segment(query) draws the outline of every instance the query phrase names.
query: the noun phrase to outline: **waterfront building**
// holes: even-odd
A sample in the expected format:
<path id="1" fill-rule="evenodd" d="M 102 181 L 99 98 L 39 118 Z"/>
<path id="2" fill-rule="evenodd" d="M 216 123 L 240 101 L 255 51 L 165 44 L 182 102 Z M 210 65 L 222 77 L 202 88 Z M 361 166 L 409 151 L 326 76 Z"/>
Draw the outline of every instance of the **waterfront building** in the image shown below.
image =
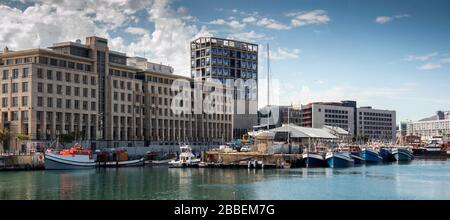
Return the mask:
<path id="1" fill-rule="evenodd" d="M 201 79 L 219 79 L 223 84 L 227 80 L 255 80 L 255 87 L 253 91 L 254 95 L 250 95 L 246 88 L 236 88 L 234 95 L 236 100 L 238 96 L 245 97 L 245 102 L 241 103 L 237 101 L 234 102 L 233 127 L 233 138 L 240 138 L 245 134 L 252 129 L 252 126 L 257 125 L 257 94 L 258 66 L 258 45 L 234 40 L 211 37 L 201 37 L 191 42 L 191 74 L 192 78 Z"/>
<path id="2" fill-rule="evenodd" d="M 357 110 L 357 134 L 361 136 L 366 137 L 370 140 L 375 140 L 387 142 L 392 142 L 396 140 L 396 111 L 374 109 L 371 107 L 358 107 Z"/>
<path id="3" fill-rule="evenodd" d="M 148 146 L 148 144 L 174 144 L 180 141 L 192 141 L 199 144 L 209 143 L 220 140 L 227 140 L 231 139 L 232 117 L 224 114 L 187 116 L 174 115 L 170 108 L 174 92 L 170 90 L 172 80 L 177 79 L 184 79 L 192 83 L 194 79 L 173 74 L 173 67 L 151 63 L 142 58 L 128 58 L 125 53 L 109 50 L 107 39 L 94 36 L 87 37 L 84 45 L 81 41 L 56 43 L 52 47 L 14 51 L 6 48 L 0 55 L 0 82 L 2 89 L 0 94 L 2 101 L 0 108 L 0 126 L 9 129 L 11 136 L 9 146 L 16 146 L 16 134 L 28 134 L 31 140 L 37 142 L 53 143 L 60 135 L 75 132 L 79 134 L 79 139 L 86 141 L 94 148 L 137 146 Z"/>
<path id="4" fill-rule="evenodd" d="M 420 120 L 415 122 L 409 122 L 407 125 L 407 134 L 412 135 L 419 136 L 423 141 L 427 141 L 435 136 L 446 136 L 450 135 L 450 111 L 437 111 L 436 115 L 426 118 Z"/>
<path id="5" fill-rule="evenodd" d="M 267 128 L 268 123 L 270 128 L 274 128 L 282 126 L 282 124 L 286 124 L 301 125 L 301 115 L 302 111 L 300 106 L 271 106 L 269 107 L 265 106 L 259 110 L 258 115 L 258 125 L 253 128 L 256 129 L 263 128 L 263 129 Z M 267 118 L 268 113 L 270 116 L 268 120 L 268 116 Z M 270 113 L 267 112 L 270 111 Z"/>

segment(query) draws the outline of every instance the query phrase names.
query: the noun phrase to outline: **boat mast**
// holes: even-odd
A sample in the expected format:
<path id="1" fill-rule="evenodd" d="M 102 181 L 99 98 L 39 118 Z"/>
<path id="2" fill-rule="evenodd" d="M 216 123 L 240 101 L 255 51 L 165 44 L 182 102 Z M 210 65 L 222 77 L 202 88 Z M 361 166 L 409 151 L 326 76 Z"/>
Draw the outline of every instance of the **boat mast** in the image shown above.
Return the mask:
<path id="1" fill-rule="evenodd" d="M 269 89 L 270 77 L 269 78 L 270 72 L 270 58 L 269 45 L 267 42 L 267 106 L 268 110 L 267 121 L 267 130 L 271 129 L 270 128 L 270 117 L 269 117 L 271 112 L 270 107 L 270 93 Z"/>

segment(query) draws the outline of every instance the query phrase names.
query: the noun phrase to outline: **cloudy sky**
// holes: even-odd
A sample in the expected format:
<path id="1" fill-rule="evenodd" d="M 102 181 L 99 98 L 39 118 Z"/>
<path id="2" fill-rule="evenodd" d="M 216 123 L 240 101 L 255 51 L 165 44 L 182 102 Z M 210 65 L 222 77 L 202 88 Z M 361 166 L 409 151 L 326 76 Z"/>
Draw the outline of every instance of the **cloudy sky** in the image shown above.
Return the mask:
<path id="1" fill-rule="evenodd" d="M 22 0 L 18 1 L 0 0 L 0 49 L 6 45 L 13 50 L 50 46 L 52 42 L 71 41 L 93 35 L 107 37 L 111 48 L 132 55 L 145 56 L 153 61 L 173 65 L 178 74 L 189 75 L 189 41 L 198 36 L 213 36 L 237 39 L 260 44 L 260 79 L 266 78 L 265 45 L 270 43 L 272 83 L 277 92 L 272 93 L 272 103 L 285 104 L 303 104 L 313 101 L 335 101 L 350 99 L 358 101 L 360 106 L 370 105 L 376 108 L 397 110 L 397 117 L 401 120 L 416 120 L 430 115 L 439 110 L 450 110 L 450 9 L 450 1 L 418 1 L 349 0 L 345 1 L 239 0 L 220 1 L 210 0 L 111 0 L 107 1 L 83 0 Z M 265 104 L 265 80 L 260 80 L 260 106 Z"/>

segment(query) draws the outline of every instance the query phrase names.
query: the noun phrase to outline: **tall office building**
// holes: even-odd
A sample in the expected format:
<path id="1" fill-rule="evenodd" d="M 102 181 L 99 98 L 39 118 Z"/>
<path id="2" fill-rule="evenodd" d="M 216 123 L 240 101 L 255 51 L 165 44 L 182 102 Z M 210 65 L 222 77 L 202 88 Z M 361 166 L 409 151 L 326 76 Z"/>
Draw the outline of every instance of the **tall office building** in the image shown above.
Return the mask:
<path id="1" fill-rule="evenodd" d="M 56 43 L 52 47 L 17 51 L 12 51 L 6 48 L 0 55 L 0 81 L 1 87 L 0 126 L 8 129 L 13 137 L 18 134 L 30 135 L 32 142 L 40 142 L 48 144 L 55 141 L 58 136 L 74 132 L 80 133 L 80 140 L 90 142 L 91 146 L 99 148 L 106 147 L 146 146 L 150 144 L 177 144 L 181 141 L 187 141 L 192 144 L 204 144 L 230 140 L 232 125 L 231 115 L 223 114 L 202 115 L 186 114 L 178 115 L 173 113 L 171 109 L 172 98 L 178 93 L 171 90 L 171 83 L 177 79 L 183 79 L 193 85 L 193 79 L 173 74 L 173 67 L 148 62 L 143 58 L 131 58 L 120 52 L 109 50 L 107 39 L 93 36 L 87 37 L 84 45 L 81 41 Z M 10 146 L 16 146 L 16 138 L 11 138 Z"/>
<path id="2" fill-rule="evenodd" d="M 223 84 L 227 79 L 236 80 L 240 79 L 245 80 L 251 79 L 255 81 L 254 95 L 250 95 L 248 90 L 241 91 L 237 88 L 234 93 L 235 100 L 243 91 L 245 94 L 245 102 L 239 106 L 240 102 L 235 102 L 234 106 L 233 123 L 233 136 L 238 139 L 244 134 L 251 130 L 253 125 L 257 125 L 257 91 L 258 69 L 258 45 L 250 43 L 242 42 L 233 40 L 210 37 L 201 37 L 191 42 L 191 77 L 204 80 L 210 78 L 220 80 Z"/>

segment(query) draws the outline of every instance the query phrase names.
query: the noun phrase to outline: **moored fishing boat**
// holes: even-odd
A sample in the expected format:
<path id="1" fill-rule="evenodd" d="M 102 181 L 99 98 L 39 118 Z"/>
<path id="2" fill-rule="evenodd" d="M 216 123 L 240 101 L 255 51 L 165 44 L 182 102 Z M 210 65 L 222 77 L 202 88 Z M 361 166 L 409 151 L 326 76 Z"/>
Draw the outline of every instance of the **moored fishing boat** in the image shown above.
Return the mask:
<path id="1" fill-rule="evenodd" d="M 145 156 L 145 166 L 164 166 L 169 165 L 169 162 L 176 159 L 176 157 L 174 154 L 168 153 L 170 154 L 165 154 L 161 152 L 147 152 Z"/>
<path id="2" fill-rule="evenodd" d="M 365 163 L 365 161 L 362 156 L 361 148 L 358 146 L 354 146 L 356 147 L 350 147 L 350 157 L 353 158 L 354 162 L 354 164 L 361 164 Z"/>
<path id="3" fill-rule="evenodd" d="M 307 152 L 302 154 L 302 157 L 306 167 L 320 167 L 324 166 L 325 162 L 325 160 L 323 154 L 319 152 Z"/>
<path id="4" fill-rule="evenodd" d="M 201 160 L 196 157 L 192 152 L 192 150 L 190 146 L 188 145 L 183 145 L 181 146 L 180 147 L 180 155 L 179 160 L 173 160 L 169 162 L 169 167 L 172 168 L 176 168 L 193 167 L 197 167 Z"/>
<path id="5" fill-rule="evenodd" d="M 393 155 L 397 161 L 410 161 L 414 159 L 414 157 L 412 151 L 406 148 L 394 148 L 392 151 Z"/>
<path id="6" fill-rule="evenodd" d="M 124 148 L 119 148 L 117 149 L 105 149 L 97 155 L 97 165 L 100 167 L 130 167 L 143 166 L 144 164 L 144 158 L 142 157 L 136 158 L 134 159 L 130 158 L 127 152 Z"/>
<path id="7" fill-rule="evenodd" d="M 329 152 L 327 152 L 325 159 L 329 167 L 334 168 L 349 167 L 354 165 L 354 160 L 351 156 L 350 152 L 342 151 L 335 152 L 331 151 Z"/>
<path id="8" fill-rule="evenodd" d="M 383 159 L 379 154 L 379 152 L 373 149 L 369 148 L 366 148 L 362 150 L 362 157 L 365 161 L 367 163 L 379 163 L 383 161 Z"/>
<path id="9" fill-rule="evenodd" d="M 93 158 L 92 151 L 88 149 L 85 149 L 78 145 L 76 145 L 72 148 L 59 151 L 51 151 L 49 150 L 45 153 L 44 166 L 46 170 L 71 170 L 86 169 L 90 169 L 95 168 L 96 164 Z"/>
<path id="10" fill-rule="evenodd" d="M 385 148 L 383 147 L 379 149 L 379 154 L 382 158 L 384 163 L 385 162 L 392 162 L 396 160 L 393 155 L 390 148 Z"/>

